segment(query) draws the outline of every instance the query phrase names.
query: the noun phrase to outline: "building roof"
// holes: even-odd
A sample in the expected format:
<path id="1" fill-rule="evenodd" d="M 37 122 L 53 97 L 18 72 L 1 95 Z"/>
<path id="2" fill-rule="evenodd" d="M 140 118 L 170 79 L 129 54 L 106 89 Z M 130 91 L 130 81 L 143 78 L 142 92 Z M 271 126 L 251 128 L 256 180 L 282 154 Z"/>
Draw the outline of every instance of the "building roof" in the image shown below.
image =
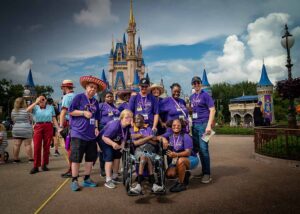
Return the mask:
<path id="1" fill-rule="evenodd" d="M 126 45 L 126 41 L 125 32 L 123 35 L 123 44 Z"/>
<path id="2" fill-rule="evenodd" d="M 117 55 L 119 47 L 121 49 L 122 57 L 124 60 L 125 58 L 125 54 L 124 47 L 123 43 L 119 42 L 116 44 L 116 47 L 114 53 L 114 59 L 117 59 Z"/>
<path id="3" fill-rule="evenodd" d="M 25 86 L 34 87 L 35 87 L 35 86 L 32 75 L 31 69 L 30 69 L 28 74 L 27 79 Z"/>
<path id="4" fill-rule="evenodd" d="M 261 76 L 259 83 L 258 81 L 258 86 L 273 86 L 272 82 L 269 80 L 265 65 L 263 64 Z"/>
<path id="5" fill-rule="evenodd" d="M 122 89 L 126 89 L 125 81 L 124 79 L 124 75 L 122 71 L 118 71 L 116 75 L 116 80 L 115 82 L 114 89 L 119 89 L 119 87 L 118 87 L 121 82 L 122 88 Z"/>
<path id="6" fill-rule="evenodd" d="M 206 72 L 206 71 L 204 68 L 202 80 L 202 85 L 205 86 L 210 86 L 210 84 L 209 84 Z"/>
<path id="7" fill-rule="evenodd" d="M 109 83 L 106 77 L 104 69 L 103 68 L 102 73 L 100 79 L 104 81 L 107 85 L 107 89 L 109 89 Z"/>
<path id="8" fill-rule="evenodd" d="M 258 95 L 248 95 L 239 97 L 231 99 L 230 98 L 230 103 L 246 102 L 251 101 L 257 102 L 258 100 Z"/>

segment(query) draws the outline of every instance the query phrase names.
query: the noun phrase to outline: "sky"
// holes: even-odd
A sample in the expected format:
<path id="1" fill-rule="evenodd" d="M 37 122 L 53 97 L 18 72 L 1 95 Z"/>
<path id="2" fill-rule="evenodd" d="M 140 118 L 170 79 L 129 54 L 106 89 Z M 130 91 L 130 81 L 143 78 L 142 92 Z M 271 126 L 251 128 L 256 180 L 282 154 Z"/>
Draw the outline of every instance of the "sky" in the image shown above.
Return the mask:
<path id="1" fill-rule="evenodd" d="M 288 24 L 289 30 L 295 39 L 295 43 L 291 50 L 291 54 L 293 66 L 292 71 L 293 77 L 300 77 L 300 0 L 184 0 L 133 0 L 133 11 L 137 26 L 136 42 L 140 36 L 146 68 L 152 82 L 159 83 L 162 77 L 167 89 L 174 82 L 181 83 L 184 94 L 189 94 L 191 90 L 190 79 L 195 75 L 202 77 L 203 70 L 206 70 L 210 85 L 223 82 L 236 83 L 242 81 L 259 82 L 263 60 L 265 64 L 270 80 L 275 84 L 277 80 L 287 79 L 286 58 L 286 51 L 280 44 L 281 37 L 284 33 L 284 25 Z M 58 100 L 61 96 L 60 85 L 63 79 L 70 79 L 74 81 L 77 94 L 83 91 L 79 83 L 79 77 L 83 75 L 92 75 L 100 77 L 102 70 L 106 71 L 107 77 L 108 59 L 113 37 L 115 43 L 121 39 L 128 25 L 130 0 L 3 0 L 0 3 L 0 78 L 6 78 L 11 80 L 15 83 L 25 84 L 29 69 L 31 68 L 35 84 L 42 85 L 51 85 L 55 91 L 53 97 Z"/>

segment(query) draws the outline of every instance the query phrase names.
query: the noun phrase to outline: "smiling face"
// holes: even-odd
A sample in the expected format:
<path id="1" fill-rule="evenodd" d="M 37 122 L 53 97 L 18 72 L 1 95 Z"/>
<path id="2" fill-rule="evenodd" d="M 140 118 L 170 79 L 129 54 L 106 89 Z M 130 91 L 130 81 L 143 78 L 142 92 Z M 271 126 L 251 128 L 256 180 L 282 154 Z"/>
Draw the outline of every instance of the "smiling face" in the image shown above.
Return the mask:
<path id="1" fill-rule="evenodd" d="M 199 92 L 201 89 L 201 85 L 200 81 L 195 81 L 195 83 L 194 81 L 192 85 L 196 92 Z"/>
<path id="2" fill-rule="evenodd" d="M 181 88 L 177 86 L 174 86 L 172 89 L 172 97 L 176 99 L 180 97 L 181 92 Z"/>
<path id="3" fill-rule="evenodd" d="M 86 86 L 86 93 L 89 98 L 92 98 L 96 93 L 98 89 L 98 85 L 97 85 L 93 83 L 88 83 Z"/>
<path id="4" fill-rule="evenodd" d="M 172 131 L 177 134 L 181 132 L 181 128 L 182 128 L 181 124 L 179 120 L 174 120 L 172 124 Z"/>
<path id="5" fill-rule="evenodd" d="M 139 86 L 141 94 L 143 95 L 147 95 L 148 91 L 148 89 L 149 85 L 141 85 Z"/>
<path id="6" fill-rule="evenodd" d="M 152 92 L 153 96 L 158 97 L 161 95 L 160 92 L 161 91 L 157 88 L 155 88 L 151 90 L 153 91 Z"/>
<path id="7" fill-rule="evenodd" d="M 141 115 L 139 114 L 135 116 L 135 120 L 134 120 L 136 127 L 141 128 L 144 126 L 144 117 Z"/>
<path id="8" fill-rule="evenodd" d="M 41 107 L 45 107 L 46 105 L 47 100 L 46 99 L 44 96 L 40 96 L 39 106 Z"/>
<path id="9" fill-rule="evenodd" d="M 133 118 L 133 114 L 130 110 L 126 109 L 122 111 L 120 117 L 120 119 L 122 127 L 126 127 L 131 125 L 132 123 Z"/>

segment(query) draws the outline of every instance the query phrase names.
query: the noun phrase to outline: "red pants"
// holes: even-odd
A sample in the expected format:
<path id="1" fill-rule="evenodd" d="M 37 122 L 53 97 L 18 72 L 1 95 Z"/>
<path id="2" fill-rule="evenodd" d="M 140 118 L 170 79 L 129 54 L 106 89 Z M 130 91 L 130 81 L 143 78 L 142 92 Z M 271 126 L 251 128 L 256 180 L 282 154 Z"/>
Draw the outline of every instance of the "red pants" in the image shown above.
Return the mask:
<path id="1" fill-rule="evenodd" d="M 38 167 L 46 165 L 50 164 L 49 163 L 49 158 L 51 141 L 53 136 L 53 126 L 51 122 L 47 123 L 35 124 L 34 129 L 33 142 L 34 140 L 34 167 Z M 43 146 L 43 156 L 42 165 L 41 162 L 41 156 L 42 144 Z"/>

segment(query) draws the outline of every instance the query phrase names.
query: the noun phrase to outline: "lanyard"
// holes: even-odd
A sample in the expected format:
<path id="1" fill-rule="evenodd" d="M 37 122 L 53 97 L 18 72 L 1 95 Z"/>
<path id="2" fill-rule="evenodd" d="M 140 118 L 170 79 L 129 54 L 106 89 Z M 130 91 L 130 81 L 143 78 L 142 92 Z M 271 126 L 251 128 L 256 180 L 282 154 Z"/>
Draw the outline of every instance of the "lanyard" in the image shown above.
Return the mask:
<path id="1" fill-rule="evenodd" d="M 85 95 L 86 99 L 87 99 L 88 103 L 89 104 L 85 105 L 86 110 L 92 112 L 90 113 L 95 113 L 96 112 L 96 108 L 95 105 L 96 101 L 95 99 L 93 103 L 91 103 L 89 98 Z"/>
<path id="2" fill-rule="evenodd" d="M 108 108 L 109 111 L 112 112 L 114 111 L 114 108 L 112 106 L 105 102 L 105 104 Z"/>
<path id="3" fill-rule="evenodd" d="M 198 93 L 194 92 L 196 93 L 194 93 L 195 95 L 193 99 L 192 100 L 193 105 L 197 106 L 195 105 L 198 103 L 194 100 L 199 100 L 199 97 L 201 93 L 201 91 Z"/>
<path id="4" fill-rule="evenodd" d="M 121 125 L 121 129 L 122 133 L 123 141 L 126 141 L 127 137 L 127 134 L 128 130 L 126 127 L 126 131 L 124 135 L 124 131 L 121 124 L 119 125 Z"/>
<path id="5" fill-rule="evenodd" d="M 171 97 L 176 105 L 181 111 L 183 113 L 185 117 L 186 119 L 187 117 L 187 115 L 186 114 L 180 106 L 178 102 L 172 97 Z"/>
<path id="6" fill-rule="evenodd" d="M 177 145 L 180 139 L 180 135 L 179 134 L 176 141 L 176 139 L 174 133 L 173 136 L 173 142 L 174 148 L 178 146 Z"/>

